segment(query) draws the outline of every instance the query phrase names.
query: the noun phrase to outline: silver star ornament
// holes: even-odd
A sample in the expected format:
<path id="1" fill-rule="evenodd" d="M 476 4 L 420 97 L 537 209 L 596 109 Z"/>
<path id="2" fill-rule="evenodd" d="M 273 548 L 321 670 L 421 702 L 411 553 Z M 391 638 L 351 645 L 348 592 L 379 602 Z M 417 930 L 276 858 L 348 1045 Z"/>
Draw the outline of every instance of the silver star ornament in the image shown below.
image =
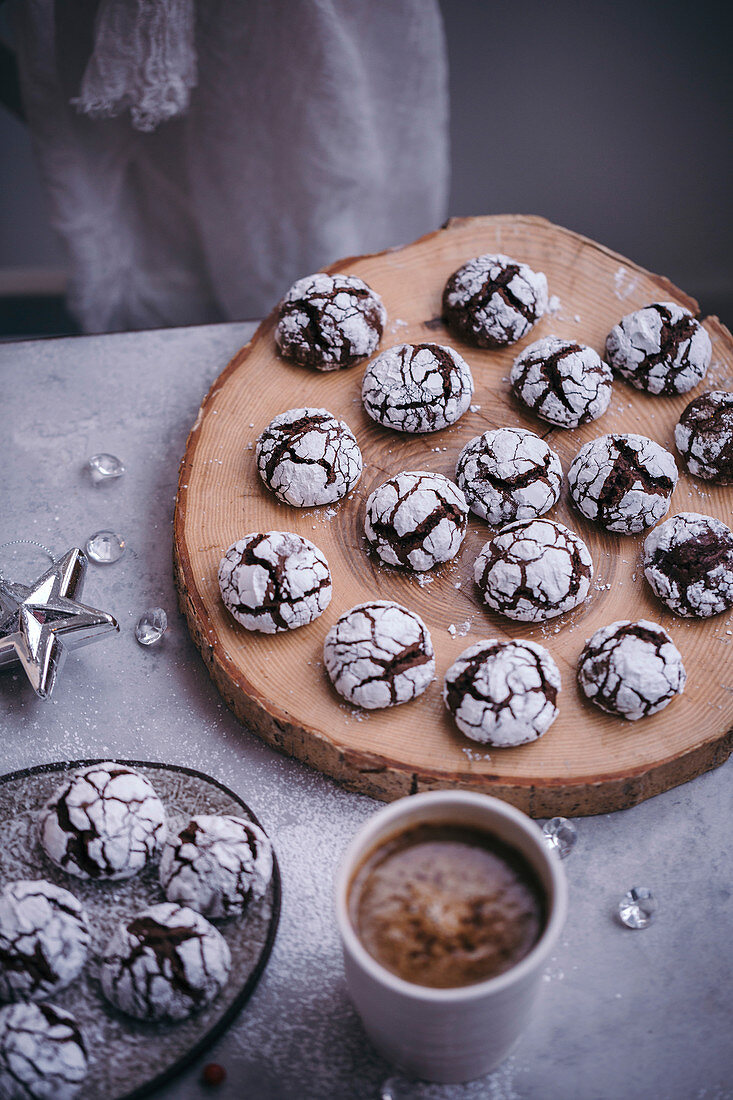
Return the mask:
<path id="1" fill-rule="evenodd" d="M 0 667 L 20 662 L 36 694 L 44 700 L 50 697 L 68 650 L 92 643 L 108 633 L 120 631 L 117 622 L 110 614 L 79 602 L 87 567 L 87 557 L 80 548 L 72 548 L 31 585 L 9 582 L 0 575 Z"/>

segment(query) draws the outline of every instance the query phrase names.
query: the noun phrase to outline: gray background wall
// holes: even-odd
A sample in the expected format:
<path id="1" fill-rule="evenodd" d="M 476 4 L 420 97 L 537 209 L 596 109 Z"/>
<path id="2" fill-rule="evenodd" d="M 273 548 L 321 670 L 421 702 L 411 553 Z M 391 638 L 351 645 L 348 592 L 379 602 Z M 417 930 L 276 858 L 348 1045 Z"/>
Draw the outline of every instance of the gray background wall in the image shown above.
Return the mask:
<path id="1" fill-rule="evenodd" d="M 450 207 L 452 215 L 513 212 L 540 214 L 598 240 L 672 280 L 699 299 L 704 312 L 715 312 L 733 325 L 733 220 L 730 216 L 733 142 L 730 53 L 722 17 L 726 6 L 714 4 L 540 0 L 510 3 L 499 0 L 442 0 L 450 60 L 453 180 Z M 19 268 L 63 269 L 63 255 L 50 227 L 27 130 L 0 108 L 0 273 Z"/>

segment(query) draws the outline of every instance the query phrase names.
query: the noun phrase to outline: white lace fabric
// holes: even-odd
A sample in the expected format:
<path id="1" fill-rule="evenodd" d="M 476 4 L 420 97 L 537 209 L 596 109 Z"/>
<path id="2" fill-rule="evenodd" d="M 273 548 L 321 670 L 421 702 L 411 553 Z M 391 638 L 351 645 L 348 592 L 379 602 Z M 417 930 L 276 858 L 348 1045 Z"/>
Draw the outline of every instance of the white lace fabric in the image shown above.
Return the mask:
<path id="1" fill-rule="evenodd" d="M 258 318 L 267 313 L 295 280 L 345 256 L 396 246 L 435 228 L 445 219 L 448 181 L 447 80 L 444 40 L 437 0 L 183 0 L 81 0 L 69 5 L 48 0 L 16 0 L 20 66 L 25 106 L 55 226 L 66 246 L 70 270 L 69 306 L 87 332 Z"/>
<path id="2" fill-rule="evenodd" d="M 150 133 L 160 124 L 184 112 L 189 104 L 191 91 L 198 79 L 194 36 L 195 16 L 193 0 L 102 0 L 95 21 L 93 51 L 85 70 L 78 95 L 70 101 L 81 112 L 93 118 L 114 117 L 129 109 L 133 128 Z"/>

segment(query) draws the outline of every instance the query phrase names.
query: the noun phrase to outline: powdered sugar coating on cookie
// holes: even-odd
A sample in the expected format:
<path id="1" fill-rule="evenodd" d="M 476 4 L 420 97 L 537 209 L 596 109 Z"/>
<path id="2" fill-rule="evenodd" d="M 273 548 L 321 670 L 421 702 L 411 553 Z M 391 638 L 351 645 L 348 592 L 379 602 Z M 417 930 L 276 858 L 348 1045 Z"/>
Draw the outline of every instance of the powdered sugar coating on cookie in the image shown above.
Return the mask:
<path id="1" fill-rule="evenodd" d="M 124 879 L 139 872 L 166 837 L 166 819 L 163 804 L 148 780 L 128 766 L 111 762 L 103 762 L 82 769 L 70 777 L 57 791 L 41 812 L 39 820 L 39 835 L 41 844 L 48 857 L 63 870 L 83 879 Z"/>
<path id="2" fill-rule="evenodd" d="M 675 515 L 650 532 L 644 543 L 644 575 L 655 593 L 677 616 L 703 618 L 713 616 L 733 607 L 733 532 L 726 524 L 712 516 L 686 512 Z"/>
<path id="3" fill-rule="evenodd" d="M 219 931 L 199 913 L 190 908 L 171 903 L 161 903 L 151 907 L 119 926 L 105 949 L 100 974 L 103 992 L 112 1005 L 136 1019 L 173 1021 L 185 1019 L 214 999 L 228 979 L 231 963 L 229 947 Z"/>
<path id="4" fill-rule="evenodd" d="M 577 674 L 580 687 L 588 698 L 606 712 L 630 720 L 638 720 L 662 709 L 684 690 L 686 674 L 679 651 L 666 631 L 658 624 L 645 620 L 634 622 L 622 619 L 596 631 L 588 641 L 579 658 Z"/>
<path id="5" fill-rule="evenodd" d="M 230 546 L 221 560 L 218 573 L 219 586 L 223 602 L 234 618 L 247 629 L 270 634 L 298 628 L 311 622 L 323 613 L 330 602 L 332 594 L 331 574 L 326 558 L 312 542 L 292 532 L 272 532 L 247 534 Z"/>
<path id="6" fill-rule="evenodd" d="M 469 738 L 496 747 L 516 746 L 533 741 L 546 732 L 558 714 L 557 697 L 561 687 L 560 673 L 549 652 L 542 646 L 530 640 L 501 641 L 496 638 L 475 643 L 463 652 L 446 673 L 443 692 L 444 701 L 460 730 Z"/>
<path id="7" fill-rule="evenodd" d="M 44 880 L 31 881 L 21 880 L 6 884 L 0 893 L 0 1000 L 12 1001 L 45 998 L 64 988 L 80 973 L 86 961 L 90 940 L 88 918 L 80 902 L 67 890 Z"/>
<path id="8" fill-rule="evenodd" d="M 375 358 L 366 369 L 362 385 L 362 400 L 369 417 L 387 427 L 401 432 L 424 433 L 436 431 L 456 422 L 468 410 L 474 390 L 474 385 L 470 367 L 454 348 L 436 344 L 401 344 L 388 349 Z"/>
<path id="9" fill-rule="evenodd" d="M 481 347 L 498 347 L 513 343 L 524 337 L 548 309 L 548 289 L 546 276 L 503 254 L 485 254 L 471 259 L 452 274 L 447 281 L 443 294 L 443 316 L 447 325 L 466 342 Z"/>
<path id="10" fill-rule="evenodd" d="M 587 598 L 593 573 L 593 563 L 587 546 L 577 534 L 560 523 L 541 518 L 517 522 L 507 526 L 484 545 L 475 563 L 475 580 L 484 600 L 490 608 L 514 620 L 535 622 L 550 619 L 573 609 Z"/>
<path id="11" fill-rule="evenodd" d="M 652 304 L 627 315 L 613 327 L 606 340 L 606 353 L 608 361 L 614 369 L 635 387 L 656 394 L 677 394 L 687 392 L 699 384 L 706 374 L 712 355 L 712 347 L 709 335 L 689 311 L 676 303 L 664 302 Z"/>
<path id="12" fill-rule="evenodd" d="M 714 481 L 719 484 L 733 484 L 733 392 L 723 391 L 711 391 L 694 398 L 685 408 L 675 429 L 675 444 L 690 473 L 701 478 Z"/>
<path id="13" fill-rule="evenodd" d="M 69 1013 L 49 1003 L 19 1003 L 0 1008 L 0 1099 L 5 1100 L 72 1100 L 77 1096 L 87 1074 L 87 1053 L 81 1032 L 73 1016 Z"/>
<path id="14" fill-rule="evenodd" d="M 612 389 L 612 373 L 609 367 L 591 347 L 550 335 L 536 341 L 525 349 L 514 361 L 510 374 L 510 381 L 517 397 L 533 412 L 546 421 L 564 427 L 573 428 L 596 419 L 605 413 L 610 402 Z"/>
<path id="15" fill-rule="evenodd" d="M 609 434 L 590 441 L 579 450 L 569 468 L 568 483 L 571 498 L 581 513 L 611 531 L 623 534 L 637 533 L 654 525 L 667 513 L 672 493 L 678 481 L 678 471 L 672 454 L 652 440 L 637 434 Z"/>
<path id="16" fill-rule="evenodd" d="M 380 342 L 387 316 L 381 297 L 358 277 L 339 274 L 316 273 L 298 280 L 290 289 L 280 304 L 275 334 L 275 341 L 283 356 L 303 365 L 324 371 L 346 368 L 373 353 Z"/>
<path id="17" fill-rule="evenodd" d="M 160 881 L 168 901 L 188 906 L 210 919 L 225 918 L 241 914 L 251 900 L 258 901 L 264 896 L 273 872 L 272 847 L 264 832 L 251 821 L 230 815 L 195 815 L 178 833 L 170 834 L 162 852 L 160 867 Z"/>
<path id="18" fill-rule="evenodd" d="M 435 656 L 429 631 L 419 616 L 398 604 L 388 601 L 372 601 L 355 606 L 339 618 L 327 634 L 324 645 L 324 665 L 336 691 L 350 702 L 366 709 L 375 709 L 409 702 L 427 689 L 435 674 Z"/>
<path id="19" fill-rule="evenodd" d="M 456 468 L 456 479 L 472 511 L 493 526 L 503 526 L 509 523 L 542 515 L 557 502 L 561 490 L 563 475 L 560 459 L 544 440 L 532 432 L 521 428 L 503 427 L 487 431 L 468 442 L 460 453 Z"/>
<path id="20" fill-rule="evenodd" d="M 258 470 L 263 481 L 282 502 L 298 507 L 312 507 L 336 502 L 346 496 L 357 483 L 362 473 L 362 457 L 357 441 L 346 423 L 335 418 L 327 410 L 319 408 L 299 408 L 289 410 L 275 417 L 257 440 L 256 451 Z"/>
<path id="21" fill-rule="evenodd" d="M 467 525 L 468 506 L 461 490 L 443 475 L 427 471 L 401 472 L 381 485 L 368 498 L 366 507 L 365 534 L 372 549 L 384 563 L 421 572 L 453 558 L 458 552 L 464 539 Z"/>

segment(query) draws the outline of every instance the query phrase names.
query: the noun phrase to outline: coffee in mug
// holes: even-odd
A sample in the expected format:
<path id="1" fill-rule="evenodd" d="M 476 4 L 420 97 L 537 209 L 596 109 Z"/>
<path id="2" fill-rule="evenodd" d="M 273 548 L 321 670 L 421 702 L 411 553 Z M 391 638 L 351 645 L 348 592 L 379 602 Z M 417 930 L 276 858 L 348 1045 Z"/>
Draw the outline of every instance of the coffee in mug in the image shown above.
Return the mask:
<path id="1" fill-rule="evenodd" d="M 519 851 L 484 830 L 447 822 L 421 823 L 387 838 L 369 852 L 356 871 L 349 889 L 349 914 L 359 939 L 372 957 L 403 980 L 436 989 L 470 985 L 501 974 L 523 959 L 538 941 L 545 925 L 546 903 L 537 874 Z"/>
<path id="2" fill-rule="evenodd" d="M 542 984 L 542 973 L 562 929 L 567 907 L 567 885 L 559 856 L 547 849 L 540 828 L 523 813 L 498 799 L 475 791 L 437 791 L 406 797 L 383 807 L 361 826 L 344 855 L 336 878 L 336 916 L 343 946 L 347 987 L 368 1035 L 381 1054 L 411 1076 L 448 1083 L 470 1080 L 488 1072 L 508 1054 L 524 1027 Z"/>

